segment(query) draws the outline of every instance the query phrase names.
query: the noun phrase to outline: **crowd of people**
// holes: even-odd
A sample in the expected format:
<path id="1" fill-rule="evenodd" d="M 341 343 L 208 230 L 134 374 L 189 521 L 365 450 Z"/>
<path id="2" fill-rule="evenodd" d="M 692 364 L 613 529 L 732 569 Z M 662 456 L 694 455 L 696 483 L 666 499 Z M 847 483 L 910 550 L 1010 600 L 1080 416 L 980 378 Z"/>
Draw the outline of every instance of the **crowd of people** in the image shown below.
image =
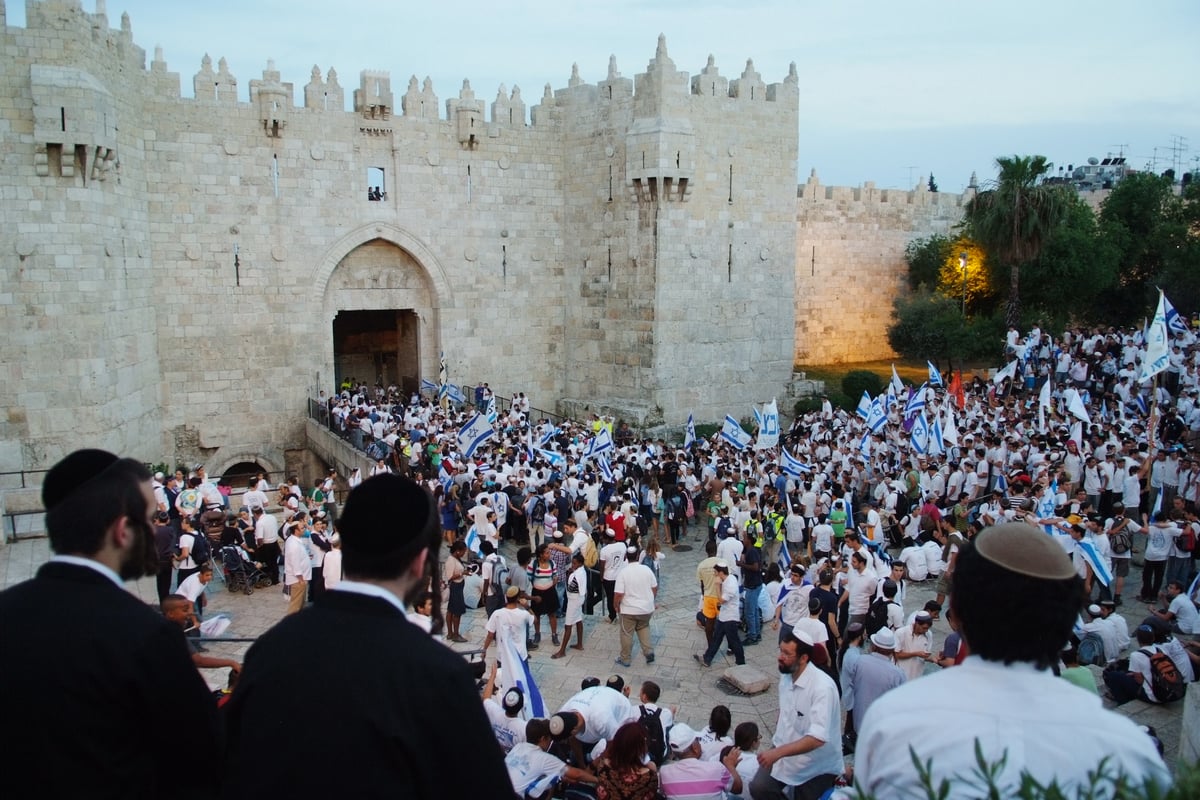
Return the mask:
<path id="1" fill-rule="evenodd" d="M 1170 779 L 1152 737 L 1101 705 L 1094 664 L 1112 701 L 1174 702 L 1200 667 L 1196 568 L 1200 471 L 1190 452 L 1200 434 L 1200 347 L 1191 331 L 1175 333 L 1167 369 L 1145 381 L 1141 331 L 1073 331 L 1055 338 L 1036 329 L 1023 337 L 1011 330 L 997 376 L 969 381 L 936 373 L 915 389 L 896 380 L 854 412 L 831 406 L 798 416 L 779 443 L 745 442 L 721 433 L 686 445 L 636 436 L 610 419 L 535 421 L 523 393 L 499 409 L 485 384 L 469 404 L 350 386 L 324 402 L 331 427 L 377 459 L 368 476 L 326 474 L 306 490 L 294 478 L 273 489 L 261 475 L 249 481 L 237 507 L 202 470 L 167 477 L 96 450 L 72 454 L 46 477 L 47 526 L 56 556 L 33 581 L 0 594 L 4 626 L 8 651 L 27 651 L 68 609 L 40 598 L 62 595 L 89 605 L 88 623 L 105 631 L 126 614 L 138 619 L 105 664 L 82 658 L 72 685 L 94 684 L 89 669 L 159 670 L 154 681 L 193 699 L 171 709 L 174 721 L 219 735 L 196 667 L 228 667 L 236 678 L 222 699 L 227 735 L 225 771 L 195 779 L 200 794 L 222 778 L 227 796 L 349 790 L 320 770 L 281 776 L 260 763 L 279 731 L 340 731 L 332 756 L 361 766 L 350 785 L 376 787 L 398 780 L 441 796 L 492 796 L 510 781 L 518 797 L 545 797 L 569 783 L 598 797 L 819 797 L 842 781 L 887 797 L 919 786 L 913 762 L 931 759 L 934 780 L 969 781 L 977 746 L 1011 787 L 1026 773 L 1068 788 L 1084 784 L 1103 756 L 1132 780 L 1165 786 Z M 715 707 L 704 728 L 665 705 L 653 680 L 640 685 L 636 703 L 619 675 L 604 685 L 592 678 L 555 711 L 541 703 L 527 660 L 548 632 L 555 659 L 587 646 L 588 615 L 619 626 L 618 668 L 659 657 L 650 624 L 663 588 L 662 558 L 684 558 L 686 540 L 704 542 L 694 584 L 671 591 L 692 599 L 707 648 L 694 654 L 700 676 L 723 651 L 739 665 L 768 629 L 777 649 L 779 718 L 772 733 Z M 289 614 L 250 649 L 243 664 L 218 662 L 185 642 L 184 630 L 199 622 L 212 562 L 288 587 Z M 466 643 L 461 620 L 475 607 L 487 615 L 482 650 L 497 649 L 481 704 L 467 661 L 440 642 Z M 98 780 L 122 778 L 152 797 L 171 781 L 150 749 L 109 764 Z M 135 611 L 111 592 L 120 578 L 157 574 L 163 616 Z M 2 742 L 0 759 L 27 758 L 53 734 L 24 699 L 16 710 L 26 737 Z M 35 661 L 4 667 L 6 677 L 42 698 L 61 690 L 62 674 Z M 331 702 L 305 703 L 312 675 L 354 675 Z M 472 752 L 472 774 L 450 776 L 434 769 L 440 752 Z M 916 609 L 905 601 L 914 582 L 937 580 L 936 598 Z M 57 645 L 79 651 L 91 641 L 76 621 Z M 1136 599 L 1124 592 L 1135 552 L 1144 560 Z M 461 438 L 479 412 L 492 416 L 486 436 Z M 930 630 L 943 613 L 955 632 L 937 647 Z M 72 694 L 76 717 L 108 708 Z M 1118 608 L 1147 605 L 1132 633 Z M 150 719 L 140 705 L 127 724 Z M 72 740 L 90 741 L 82 724 Z"/>

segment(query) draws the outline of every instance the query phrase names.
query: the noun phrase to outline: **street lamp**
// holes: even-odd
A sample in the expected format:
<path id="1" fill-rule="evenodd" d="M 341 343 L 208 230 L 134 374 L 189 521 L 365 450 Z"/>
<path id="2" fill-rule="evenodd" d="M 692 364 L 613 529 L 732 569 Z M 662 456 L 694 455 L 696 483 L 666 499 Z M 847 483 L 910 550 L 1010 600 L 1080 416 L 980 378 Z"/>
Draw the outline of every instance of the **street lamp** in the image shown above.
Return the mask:
<path id="1" fill-rule="evenodd" d="M 962 310 L 962 314 L 965 318 L 965 308 L 967 293 L 967 273 L 968 253 L 965 251 L 960 251 L 959 258 L 960 267 L 962 271 L 963 279 Z"/>

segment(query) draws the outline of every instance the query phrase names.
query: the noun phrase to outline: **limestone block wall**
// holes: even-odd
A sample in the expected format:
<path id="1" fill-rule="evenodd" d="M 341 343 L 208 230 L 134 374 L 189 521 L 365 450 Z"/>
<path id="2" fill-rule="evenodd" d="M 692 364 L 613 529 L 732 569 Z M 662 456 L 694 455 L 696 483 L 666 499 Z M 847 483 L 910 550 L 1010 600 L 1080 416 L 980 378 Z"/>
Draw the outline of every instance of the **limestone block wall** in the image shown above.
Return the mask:
<path id="1" fill-rule="evenodd" d="M 119 31 L 110 29 L 105 14 L 85 14 L 77 2 L 30 2 L 27 29 L 4 27 L 0 37 L 0 200 L 5 225 L 0 247 L 0 404 L 0 470 L 43 468 L 80 443 L 152 457 L 162 452 L 160 374 L 156 351 L 155 265 L 149 235 L 141 95 L 124 90 L 127 72 L 139 72 L 145 55 L 133 42 L 127 18 Z"/>
<path id="2" fill-rule="evenodd" d="M 909 241 L 935 233 L 948 233 L 961 219 L 965 203 L 973 196 L 973 188 L 962 195 L 927 192 L 923 178 L 914 191 L 879 190 L 869 182 L 858 188 L 821 186 L 815 171 L 798 191 L 795 254 L 795 358 L 797 363 L 836 363 L 874 360 L 895 355 L 887 341 L 886 330 L 892 319 L 892 305 L 895 295 L 907 291 L 904 249 Z"/>

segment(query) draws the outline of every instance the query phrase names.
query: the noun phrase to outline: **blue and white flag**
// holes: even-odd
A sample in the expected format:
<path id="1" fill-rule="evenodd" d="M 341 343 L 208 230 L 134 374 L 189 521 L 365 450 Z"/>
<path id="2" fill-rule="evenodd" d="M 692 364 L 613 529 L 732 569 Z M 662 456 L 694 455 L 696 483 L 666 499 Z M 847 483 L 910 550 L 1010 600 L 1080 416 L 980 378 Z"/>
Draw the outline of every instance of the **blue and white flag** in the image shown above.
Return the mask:
<path id="1" fill-rule="evenodd" d="M 482 557 L 482 553 L 481 548 L 482 538 L 479 534 L 476 526 L 472 525 L 467 532 L 464 542 L 468 549 L 478 556 Z"/>
<path id="2" fill-rule="evenodd" d="M 783 472 L 787 475 L 794 478 L 799 478 L 803 477 L 804 473 L 812 473 L 812 467 L 803 463 L 788 452 L 785 446 L 779 450 L 781 454 L 780 461 L 780 466 Z"/>
<path id="3" fill-rule="evenodd" d="M 501 662 L 505 676 L 503 682 L 505 687 L 517 686 L 524 692 L 525 700 L 522 716 L 528 713 L 529 718 L 542 718 L 546 716 L 544 702 L 529 665 L 527 658 L 522 658 L 511 635 L 500 637 L 498 656 Z M 523 635 L 527 632 L 518 630 L 514 635 Z"/>
<path id="4" fill-rule="evenodd" d="M 420 391 L 438 391 L 438 384 L 431 380 L 422 377 L 420 385 Z"/>
<path id="5" fill-rule="evenodd" d="M 497 405 L 494 393 L 492 396 L 488 398 L 485 404 L 485 415 L 489 423 L 494 425 L 498 419 Z"/>
<path id="6" fill-rule="evenodd" d="M 869 418 L 871 405 L 873 401 L 865 389 L 856 409 L 856 414 L 865 421 Z"/>
<path id="7" fill-rule="evenodd" d="M 446 469 L 446 461 L 443 460 L 439 470 L 438 480 L 443 489 L 444 494 L 449 491 L 453 483 L 453 475 Z"/>
<path id="8" fill-rule="evenodd" d="M 997 474 L 993 489 L 995 491 L 999 491 L 1007 494 L 1008 486 L 1007 480 L 1002 472 Z"/>
<path id="9" fill-rule="evenodd" d="M 720 433 L 721 437 L 733 445 L 738 449 L 745 449 L 752 439 L 751 435 L 744 431 L 738 422 L 732 416 L 727 415 Z"/>
<path id="10" fill-rule="evenodd" d="M 940 419 L 935 417 L 929 432 L 928 446 L 927 448 L 929 456 L 937 456 L 945 454 L 945 446 Z"/>
<path id="11" fill-rule="evenodd" d="M 1113 576 L 1110 570 L 1092 542 L 1085 538 L 1075 543 L 1076 549 L 1092 569 L 1094 575 L 1099 582 L 1107 587 L 1112 583 Z"/>
<path id="12" fill-rule="evenodd" d="M 926 384 L 923 383 L 920 388 L 912 390 L 910 395 L 906 404 L 904 415 L 906 419 L 910 418 L 923 411 L 926 405 Z"/>
<path id="13" fill-rule="evenodd" d="M 783 575 L 788 575 L 792 562 L 787 542 L 785 540 L 780 547 L 777 562 Z"/>
<path id="14" fill-rule="evenodd" d="M 457 438 L 459 448 L 466 458 L 471 458 L 478 447 L 486 441 L 495 435 L 495 430 L 483 415 L 477 413 L 469 422 L 460 429 Z"/>
<path id="15" fill-rule="evenodd" d="M 1185 334 L 1189 331 L 1186 321 L 1179 314 L 1163 293 L 1162 298 L 1164 307 L 1166 324 L 1169 331 L 1179 334 Z"/>
<path id="16" fill-rule="evenodd" d="M 887 412 L 880 400 L 877 398 L 872 402 L 866 422 L 867 427 L 872 434 L 878 434 L 883 428 L 887 421 Z"/>
<path id="17" fill-rule="evenodd" d="M 538 446 L 541 447 L 545 447 L 548 442 L 560 433 L 560 429 L 552 425 L 539 437 Z"/>
<path id="18" fill-rule="evenodd" d="M 550 450 L 539 448 L 535 449 L 536 454 L 547 461 L 553 468 L 560 470 L 566 467 L 566 459 L 563 454 Z"/>
<path id="19" fill-rule="evenodd" d="M 928 372 L 929 377 L 928 382 L 932 387 L 943 387 L 944 385 L 942 378 L 939 372 L 932 362 L 927 360 Z"/>
<path id="20" fill-rule="evenodd" d="M 583 455 L 584 459 L 593 458 L 602 455 L 615 449 L 615 445 L 611 436 L 607 428 L 602 426 L 597 432 L 595 436 L 588 442 Z"/>
<path id="21" fill-rule="evenodd" d="M 683 446 L 685 450 L 690 448 L 696 441 L 696 432 L 693 414 L 690 413 L 685 428 L 684 442 Z"/>
<path id="22" fill-rule="evenodd" d="M 772 448 L 778 445 L 780 434 L 779 414 L 776 400 L 774 398 L 769 404 L 765 404 L 759 417 L 760 423 L 755 445 L 756 450 Z"/>
<path id="23" fill-rule="evenodd" d="M 893 362 L 891 368 L 892 374 L 891 381 L 889 385 L 889 391 L 894 396 L 898 397 L 904 388 L 903 383 L 899 377 Z"/>
<path id="24" fill-rule="evenodd" d="M 1155 314 L 1147 331 L 1146 351 L 1138 379 L 1139 382 L 1145 382 L 1166 369 L 1169 363 L 1170 350 L 1165 308 L 1166 299 L 1160 289 L 1158 303 Z"/>
<path id="25" fill-rule="evenodd" d="M 859 443 L 859 450 L 864 458 L 869 458 L 871 454 L 871 443 L 870 439 L 871 435 L 869 431 L 863 434 L 863 435 Z"/>
<path id="26" fill-rule="evenodd" d="M 914 419 L 910 434 L 910 445 L 913 451 L 919 455 L 927 453 L 929 434 L 929 424 L 923 412 Z"/>
<path id="27" fill-rule="evenodd" d="M 898 400 L 890 383 L 886 391 L 876 398 L 885 416 L 891 412 L 892 405 Z"/>
<path id="28" fill-rule="evenodd" d="M 1139 411 L 1143 416 L 1147 416 L 1149 413 L 1149 405 L 1146 396 L 1139 392 L 1135 397 L 1135 403 Z"/>
<path id="29" fill-rule="evenodd" d="M 600 472 L 608 483 L 615 483 L 614 475 L 607 457 L 601 456 L 596 459 L 596 462 Z"/>
<path id="30" fill-rule="evenodd" d="M 461 390 L 456 384 L 446 384 L 442 386 L 447 397 L 453 402 L 460 405 L 465 404 L 466 399 Z"/>

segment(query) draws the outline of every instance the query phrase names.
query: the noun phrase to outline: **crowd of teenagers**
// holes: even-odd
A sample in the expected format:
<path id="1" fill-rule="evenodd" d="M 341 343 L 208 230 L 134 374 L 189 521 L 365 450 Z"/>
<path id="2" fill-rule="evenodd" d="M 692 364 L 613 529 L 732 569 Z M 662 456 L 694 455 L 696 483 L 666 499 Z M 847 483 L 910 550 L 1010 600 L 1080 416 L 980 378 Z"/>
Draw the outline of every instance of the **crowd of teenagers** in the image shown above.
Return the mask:
<path id="1" fill-rule="evenodd" d="M 1200 663 L 1196 603 L 1197 469 L 1191 453 L 1200 429 L 1197 339 L 1187 328 L 1169 331 L 1164 355 L 1151 331 L 1011 332 L 996 375 L 969 381 L 931 369 L 920 387 L 894 380 L 854 411 L 823 407 L 798 416 L 778 442 L 725 430 L 707 439 L 637 437 L 610 419 L 534 421 L 529 400 L 519 393 L 501 411 L 485 385 L 470 404 L 350 386 L 324 404 L 330 426 L 376 458 L 368 474 L 324 475 L 305 488 L 294 478 L 273 489 L 258 475 L 235 502 L 201 470 L 167 477 L 103 451 L 77 450 L 49 471 L 42 489 L 53 556 L 34 579 L 0 593 L 0 646 L 21 656 L 0 663 L 0 681 L 19 687 L 0 746 L 0 768 L 38 771 L 50 794 L 158 796 L 373 795 L 401 785 L 420 797 L 726 798 L 905 797 L 928 780 L 968 787 L 982 756 L 1003 794 L 1030 778 L 1072 794 L 1106 771 L 1136 785 L 1165 788 L 1172 782 L 1154 736 L 1102 704 L 1097 674 L 1113 702 L 1171 703 L 1181 698 Z M 696 560 L 695 581 L 669 587 L 673 597 L 692 603 L 707 647 L 693 654 L 697 681 L 722 657 L 738 665 L 767 634 L 776 649 L 778 719 L 769 731 L 716 705 L 705 719 L 670 706 L 657 682 L 581 676 L 580 689 L 554 710 L 543 703 L 529 661 L 548 631 L 555 659 L 587 646 L 588 615 L 619 625 L 618 667 L 631 667 L 635 642 L 651 673 L 664 657 L 649 625 L 663 589 L 663 557 Z M 183 635 L 200 617 L 211 562 L 246 589 L 284 584 L 291 612 L 258 639 L 241 664 L 213 659 Z M 485 613 L 483 701 L 471 665 L 453 646 L 466 642 L 461 620 L 473 605 Z M 262 754 L 306 745 L 319 736 L 324 761 L 311 768 L 275 769 Z M 189 731 L 189 751 L 224 754 L 203 770 L 180 770 L 168 729 Z M 158 575 L 162 613 L 151 611 L 119 585 L 141 575 Z M 218 711 L 197 668 L 227 667 L 238 677 Z M 936 580 L 935 597 L 918 608 L 907 598 L 915 583 Z M 935 648 L 930 627 L 944 614 L 954 633 Z M 314 676 L 324 676 L 327 691 L 314 703 Z M 451 752 L 471 769 L 446 769 Z"/>

